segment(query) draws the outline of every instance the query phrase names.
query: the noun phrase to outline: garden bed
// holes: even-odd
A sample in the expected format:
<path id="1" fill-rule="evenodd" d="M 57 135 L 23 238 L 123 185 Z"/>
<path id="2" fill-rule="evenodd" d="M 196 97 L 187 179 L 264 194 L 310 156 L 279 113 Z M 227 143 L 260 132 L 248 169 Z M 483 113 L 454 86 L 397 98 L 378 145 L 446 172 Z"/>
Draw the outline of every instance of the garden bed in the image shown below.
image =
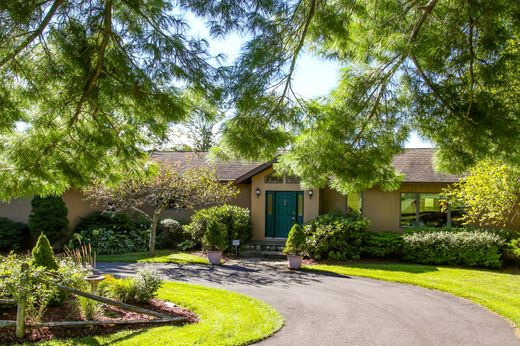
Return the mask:
<path id="1" fill-rule="evenodd" d="M 159 312 L 172 317 L 179 317 L 185 319 L 181 322 L 177 321 L 173 322 L 156 323 L 122 324 L 110 324 L 110 322 L 131 321 L 139 320 L 146 321 L 155 319 L 152 317 L 144 314 L 128 311 L 114 306 L 102 305 L 102 309 L 99 317 L 94 321 L 106 321 L 107 325 L 101 325 L 63 328 L 65 327 L 60 327 L 28 328 L 26 337 L 26 341 L 36 342 L 36 341 L 87 336 L 110 334 L 121 330 L 140 329 L 160 325 L 192 323 L 198 322 L 198 316 L 194 313 L 186 309 L 180 307 L 170 302 L 158 299 L 151 299 L 149 303 L 133 304 L 147 309 Z M 83 321 L 78 305 L 74 300 L 75 298 L 71 298 L 61 306 L 49 306 L 42 317 L 41 322 L 76 321 Z M 15 336 L 15 328 L 4 328 L 0 334 L 0 344 L 7 343 L 7 344 L 19 341 Z M 9 307 L 0 310 L 0 320 L 16 320 L 16 307 Z"/>

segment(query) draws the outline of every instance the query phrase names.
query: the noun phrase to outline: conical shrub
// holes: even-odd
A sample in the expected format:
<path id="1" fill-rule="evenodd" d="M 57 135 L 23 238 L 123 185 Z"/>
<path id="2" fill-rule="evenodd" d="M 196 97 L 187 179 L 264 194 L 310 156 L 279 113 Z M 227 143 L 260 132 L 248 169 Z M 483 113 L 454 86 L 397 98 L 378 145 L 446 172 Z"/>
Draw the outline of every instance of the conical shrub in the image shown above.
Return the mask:
<path id="1" fill-rule="evenodd" d="M 35 246 L 32 250 L 33 263 L 35 266 L 39 266 L 54 270 L 58 269 L 58 265 L 54 256 L 52 248 L 48 239 L 43 232 L 41 233 Z"/>

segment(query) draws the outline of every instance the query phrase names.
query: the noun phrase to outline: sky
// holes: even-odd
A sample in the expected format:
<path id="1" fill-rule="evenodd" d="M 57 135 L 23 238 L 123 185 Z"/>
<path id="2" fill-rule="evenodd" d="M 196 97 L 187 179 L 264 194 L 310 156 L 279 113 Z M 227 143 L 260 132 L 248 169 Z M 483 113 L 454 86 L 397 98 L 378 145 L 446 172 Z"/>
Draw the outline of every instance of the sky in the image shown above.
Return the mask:
<path id="1" fill-rule="evenodd" d="M 292 85 L 295 93 L 304 98 L 313 98 L 327 95 L 335 88 L 339 81 L 340 71 L 340 66 L 336 63 L 332 61 L 323 59 L 305 52 L 298 58 Z M 186 20 L 190 26 L 193 35 L 206 39 L 210 45 L 210 52 L 215 55 L 224 53 L 227 57 L 227 63 L 231 63 L 240 53 L 240 48 L 247 39 L 237 34 L 232 34 L 223 39 L 212 39 L 207 29 L 201 20 L 192 15 L 188 14 Z M 432 143 L 420 137 L 417 133 L 413 132 L 405 144 L 406 148 L 428 148 L 433 146 Z"/>

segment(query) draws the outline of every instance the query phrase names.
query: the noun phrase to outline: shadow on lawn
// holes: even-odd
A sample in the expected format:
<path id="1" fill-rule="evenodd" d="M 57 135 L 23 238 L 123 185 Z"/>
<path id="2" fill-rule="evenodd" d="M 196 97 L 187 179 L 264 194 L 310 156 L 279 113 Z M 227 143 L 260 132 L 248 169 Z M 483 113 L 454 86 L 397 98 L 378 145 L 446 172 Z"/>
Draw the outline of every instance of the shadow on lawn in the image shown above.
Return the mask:
<path id="1" fill-rule="evenodd" d="M 384 261 L 378 260 L 368 261 L 364 260 L 362 261 L 340 262 L 325 261 L 325 262 L 314 263 L 314 264 L 335 266 L 340 266 L 353 269 L 357 268 L 371 270 L 378 270 L 396 272 L 416 273 L 417 274 L 430 272 L 434 272 L 438 271 L 437 266 L 406 263 L 394 261 Z M 320 271 L 319 267 L 313 268 L 311 263 L 311 267 L 307 268 L 308 270 Z"/>

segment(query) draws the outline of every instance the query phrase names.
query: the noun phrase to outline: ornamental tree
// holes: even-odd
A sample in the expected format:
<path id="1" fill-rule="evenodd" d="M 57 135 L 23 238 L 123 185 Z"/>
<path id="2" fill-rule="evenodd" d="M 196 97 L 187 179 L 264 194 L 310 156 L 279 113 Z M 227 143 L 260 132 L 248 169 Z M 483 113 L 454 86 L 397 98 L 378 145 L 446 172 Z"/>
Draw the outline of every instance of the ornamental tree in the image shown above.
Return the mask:
<path id="1" fill-rule="evenodd" d="M 518 220 L 520 207 L 520 172 L 517 168 L 512 168 L 502 163 L 490 160 L 486 160 L 481 162 L 471 169 L 468 175 L 463 178 L 458 182 L 448 187 L 443 192 L 449 202 L 454 203 L 465 205 L 465 214 L 463 217 L 464 224 L 504 227 Z"/>
<path id="2" fill-rule="evenodd" d="M 158 163 L 156 167 L 149 167 L 148 174 L 127 178 L 111 184 L 96 183 L 85 190 L 86 198 L 96 206 L 100 206 L 107 210 L 139 213 L 151 221 L 151 228 L 149 244 L 149 255 L 154 256 L 158 222 L 163 211 L 167 208 L 185 208 L 192 209 L 215 205 L 225 204 L 238 193 L 237 188 L 230 183 L 220 183 L 213 169 L 206 167 L 191 167 L 187 164 L 183 165 L 179 163 Z"/>

